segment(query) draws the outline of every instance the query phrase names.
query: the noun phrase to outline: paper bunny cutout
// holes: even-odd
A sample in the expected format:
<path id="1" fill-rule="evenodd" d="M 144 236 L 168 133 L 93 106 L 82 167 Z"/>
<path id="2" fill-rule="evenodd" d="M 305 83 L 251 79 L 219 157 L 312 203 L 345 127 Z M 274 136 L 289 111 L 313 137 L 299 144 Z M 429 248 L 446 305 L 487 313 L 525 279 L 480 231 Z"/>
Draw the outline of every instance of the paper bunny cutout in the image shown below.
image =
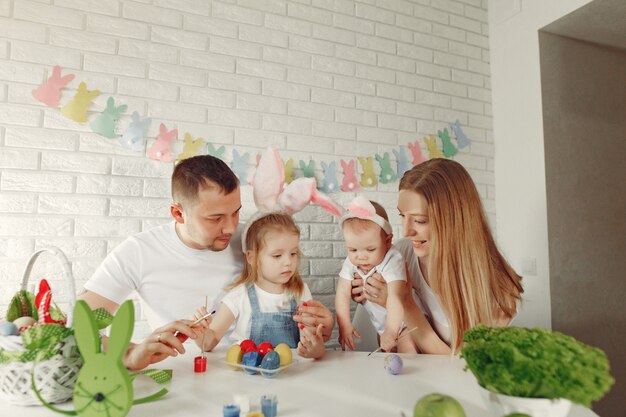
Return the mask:
<path id="1" fill-rule="evenodd" d="M 388 152 L 385 152 L 382 157 L 376 153 L 375 158 L 380 163 L 381 171 L 379 175 L 379 179 L 380 183 L 385 184 L 395 181 L 397 177 L 395 173 L 391 167 L 390 157 Z"/>
<path id="2" fill-rule="evenodd" d="M 401 178 L 405 172 L 411 169 L 411 166 L 408 161 L 406 155 L 405 148 L 401 146 L 398 150 L 392 148 L 392 151 L 396 157 L 397 167 L 397 176 Z"/>
<path id="3" fill-rule="evenodd" d="M 453 130 L 457 141 L 458 147 L 459 149 L 463 149 L 469 145 L 470 144 L 470 140 L 465 134 L 461 128 L 459 120 L 457 119 L 454 124 L 450 124 L 451 129 Z"/>
<path id="4" fill-rule="evenodd" d="M 104 111 L 91 122 L 90 125 L 92 131 L 102 136 L 109 138 L 114 138 L 116 135 L 115 131 L 116 123 L 121 113 L 127 110 L 127 105 L 122 105 L 118 107 L 115 107 L 115 102 L 113 97 L 109 97 L 107 101 L 107 105 Z"/>
<path id="5" fill-rule="evenodd" d="M 445 156 L 437 146 L 436 138 L 434 135 L 430 135 L 424 138 L 424 142 L 426 143 L 429 153 L 430 160 L 431 159 L 436 158 L 444 158 L 444 155 Z"/>
<path id="6" fill-rule="evenodd" d="M 247 162 L 249 158 L 249 153 L 247 152 L 242 155 L 234 148 L 232 152 L 233 159 L 231 165 L 231 169 L 239 179 L 240 183 L 246 182 Z"/>
<path id="7" fill-rule="evenodd" d="M 284 181 L 285 184 L 289 184 L 294 180 L 293 177 L 293 168 L 294 162 L 291 158 L 285 162 L 284 166 L 284 170 L 285 174 Z M 257 165 L 258 163 L 258 157 L 257 159 Z"/>
<path id="8" fill-rule="evenodd" d="M 149 158 L 163 162 L 172 162 L 172 149 L 173 141 L 177 138 L 178 130 L 174 129 L 169 132 L 166 127 L 162 122 L 159 127 L 159 134 L 152 146 L 148 149 L 147 154 Z"/>
<path id="9" fill-rule="evenodd" d="M 443 152 L 446 158 L 452 157 L 458 153 L 457 149 L 452 143 L 447 128 L 444 128 L 443 131 L 439 129 L 437 133 L 442 142 Z"/>
<path id="10" fill-rule="evenodd" d="M 321 164 L 323 172 L 324 178 L 323 185 L 321 188 L 322 191 L 326 193 L 334 193 L 340 191 L 339 183 L 337 178 L 336 167 L 336 161 L 331 161 L 328 165 L 322 161 Z"/>
<path id="11" fill-rule="evenodd" d="M 208 150 L 208 154 L 215 157 L 223 160 L 223 156 L 225 151 L 225 147 L 223 146 L 220 147 L 216 149 L 211 143 L 208 143 L 207 146 Z"/>
<path id="12" fill-rule="evenodd" d="M 58 107 L 63 87 L 74 79 L 75 75 L 73 74 L 69 74 L 61 77 L 61 67 L 57 65 L 53 69 L 52 75 L 43 83 L 37 88 L 32 90 L 32 94 L 34 98 L 50 107 Z"/>
<path id="13" fill-rule="evenodd" d="M 355 161 L 351 160 L 348 162 L 340 159 L 340 163 L 343 169 L 343 176 L 342 181 L 341 190 L 345 192 L 357 191 L 359 189 L 360 185 L 356 176 L 355 171 Z"/>
<path id="14" fill-rule="evenodd" d="M 204 143 L 204 139 L 200 137 L 194 140 L 191 134 L 187 132 L 185 133 L 183 150 L 178 156 L 176 162 L 177 163 L 183 160 L 196 155 Z"/>
<path id="15" fill-rule="evenodd" d="M 427 160 L 427 159 L 423 154 L 420 147 L 419 142 L 417 139 L 416 141 L 407 145 L 410 150 L 412 154 L 413 159 L 412 162 L 413 166 L 417 165 Z"/>
<path id="16" fill-rule="evenodd" d="M 77 122 L 82 123 L 86 122 L 88 118 L 87 113 L 88 108 L 92 100 L 100 94 L 99 90 L 87 90 L 85 82 L 80 82 L 78 90 L 72 100 L 62 107 L 61 112 L 63 116 Z"/>
<path id="17" fill-rule="evenodd" d="M 309 161 L 308 166 L 304 161 L 300 160 L 299 163 L 300 168 L 303 172 L 303 176 L 309 178 L 314 178 L 315 162 L 312 160 Z"/>
<path id="18" fill-rule="evenodd" d="M 119 140 L 120 144 L 125 147 L 134 151 L 140 151 L 144 149 L 146 141 L 145 134 L 151 123 L 151 118 L 146 117 L 142 120 L 138 112 L 134 111 L 131 116 L 132 120 L 130 124 L 124 132 L 122 136 Z"/>
<path id="19" fill-rule="evenodd" d="M 246 238 L 248 229 L 253 223 L 267 214 L 278 211 L 286 213 L 291 215 L 300 211 L 312 202 L 318 205 L 328 212 L 336 216 L 342 216 L 343 208 L 316 189 L 316 178 L 298 178 L 284 188 L 284 168 L 280 156 L 274 148 L 268 148 L 260 158 L 253 180 L 253 193 L 254 201 L 258 211 L 248 222 L 243 230 L 242 241 L 243 251 L 246 252 Z"/>
<path id="20" fill-rule="evenodd" d="M 375 187 L 378 183 L 376 175 L 374 171 L 373 162 L 373 157 L 358 157 L 361 167 L 363 171 L 361 175 L 361 180 L 360 182 L 363 187 Z"/>

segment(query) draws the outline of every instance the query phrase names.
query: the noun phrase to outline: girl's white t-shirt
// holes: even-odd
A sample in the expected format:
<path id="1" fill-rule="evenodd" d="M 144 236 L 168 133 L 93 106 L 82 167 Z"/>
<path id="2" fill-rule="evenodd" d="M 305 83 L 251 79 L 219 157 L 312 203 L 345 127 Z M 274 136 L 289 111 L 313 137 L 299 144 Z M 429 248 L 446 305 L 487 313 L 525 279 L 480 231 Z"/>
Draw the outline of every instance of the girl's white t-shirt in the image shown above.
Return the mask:
<path id="1" fill-rule="evenodd" d="M 451 331 L 449 321 L 436 294 L 432 290 L 424 278 L 419 263 L 419 259 L 415 254 L 411 243 L 409 239 L 401 239 L 393 245 L 400 251 L 403 256 L 408 268 L 409 276 L 413 283 L 413 287 L 416 293 L 414 297 L 419 307 L 422 311 L 435 331 L 444 342 L 449 345 L 451 344 Z"/>
<path id="2" fill-rule="evenodd" d="M 190 248 L 181 241 L 175 230 L 175 223 L 171 222 L 130 237 L 120 244 L 108 255 L 85 285 L 85 289 L 92 291 L 118 304 L 126 300 L 133 291 L 137 293 L 149 325 L 153 329 L 175 320 L 192 318 L 195 310 L 205 304 L 205 296 L 208 296 L 208 309 L 219 306 L 219 302 L 224 293 L 223 288 L 241 274 L 243 267 L 243 255 L 241 249 L 241 238 L 239 230 L 233 237 L 227 248 L 222 251 L 198 250 Z"/>
<path id="3" fill-rule="evenodd" d="M 238 343 L 250 337 L 251 330 L 252 308 L 246 285 L 239 285 L 226 293 L 221 301 L 223 305 L 229 308 L 235 317 L 234 328 L 230 336 L 230 343 Z M 292 296 L 286 292 L 279 294 L 270 293 L 260 288 L 255 284 L 255 288 L 259 305 L 260 312 L 281 312 L 290 311 Z M 312 295 L 308 286 L 305 282 L 302 295 L 295 303 L 299 304 L 303 301 L 308 301 L 312 299 Z"/>

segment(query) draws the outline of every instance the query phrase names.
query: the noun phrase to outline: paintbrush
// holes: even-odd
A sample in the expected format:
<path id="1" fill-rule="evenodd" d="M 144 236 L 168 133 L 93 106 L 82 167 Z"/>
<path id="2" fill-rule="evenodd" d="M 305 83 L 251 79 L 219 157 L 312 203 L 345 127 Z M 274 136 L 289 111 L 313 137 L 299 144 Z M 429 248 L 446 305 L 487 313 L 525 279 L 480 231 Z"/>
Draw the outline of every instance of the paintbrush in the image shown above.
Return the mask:
<path id="1" fill-rule="evenodd" d="M 201 357 L 204 358 L 205 351 L 204 348 L 204 343 L 206 335 L 206 331 L 204 331 L 203 334 L 201 342 Z M 208 303 L 208 296 L 205 296 L 205 310 L 206 310 Z M 214 311 L 209 314 L 209 315 L 214 313 L 216 311 Z M 200 319 L 203 320 L 204 320 L 204 318 Z"/>
<path id="2" fill-rule="evenodd" d="M 197 326 L 200 322 L 214 314 L 217 311 L 213 310 L 212 312 L 208 313 L 201 317 L 196 320 L 189 325 L 191 327 Z M 177 331 L 174 335 L 181 341 L 181 343 L 186 341 L 188 338 L 188 336 L 184 334 Z"/>
<path id="3" fill-rule="evenodd" d="M 415 327 L 403 333 L 396 338 L 396 342 L 403 337 L 407 335 L 412 332 L 418 328 L 416 325 Z M 375 350 L 371 352 L 367 355 L 368 357 L 374 353 L 378 352 L 382 350 L 382 347 L 380 347 Z"/>

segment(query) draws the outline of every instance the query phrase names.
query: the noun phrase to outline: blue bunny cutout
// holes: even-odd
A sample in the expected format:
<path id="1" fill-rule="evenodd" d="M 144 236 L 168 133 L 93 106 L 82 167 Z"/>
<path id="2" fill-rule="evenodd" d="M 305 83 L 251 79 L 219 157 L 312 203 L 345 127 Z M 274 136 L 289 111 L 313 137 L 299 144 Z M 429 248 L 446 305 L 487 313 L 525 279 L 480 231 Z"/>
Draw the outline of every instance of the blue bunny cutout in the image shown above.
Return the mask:
<path id="1" fill-rule="evenodd" d="M 339 182 L 337 178 L 336 165 L 336 161 L 331 161 L 329 165 L 322 161 L 321 164 L 323 172 L 324 177 L 323 182 L 321 189 L 324 193 L 334 193 L 340 191 L 340 187 Z"/>
<path id="2" fill-rule="evenodd" d="M 249 153 L 247 152 L 242 155 L 234 148 L 232 152 L 233 159 L 231 164 L 231 168 L 242 184 L 246 182 L 247 168 L 247 164 L 249 157 Z"/>
<path id="3" fill-rule="evenodd" d="M 461 128 L 459 120 L 457 119 L 454 124 L 450 124 L 450 126 L 454 133 L 457 141 L 458 147 L 459 149 L 463 149 L 469 145 L 470 144 L 470 140 L 465 134 Z"/>
<path id="4" fill-rule="evenodd" d="M 128 128 L 124 132 L 119 141 L 125 147 L 134 151 L 142 151 L 145 147 L 146 141 L 145 134 L 151 123 L 151 118 L 147 117 L 142 120 L 138 112 L 134 111 L 131 116 L 132 120 Z"/>
<path id="5" fill-rule="evenodd" d="M 392 148 L 392 151 L 396 157 L 397 167 L 397 175 L 400 179 L 404 174 L 404 173 L 412 168 L 412 167 L 408 160 L 406 155 L 405 148 L 401 146 L 398 150 Z"/>

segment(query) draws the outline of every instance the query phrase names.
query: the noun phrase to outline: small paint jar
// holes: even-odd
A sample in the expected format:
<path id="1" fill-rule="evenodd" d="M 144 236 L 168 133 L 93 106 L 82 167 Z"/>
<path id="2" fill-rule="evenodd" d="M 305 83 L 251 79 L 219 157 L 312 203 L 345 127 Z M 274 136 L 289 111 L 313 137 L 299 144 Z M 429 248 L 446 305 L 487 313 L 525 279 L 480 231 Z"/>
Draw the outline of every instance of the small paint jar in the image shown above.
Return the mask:
<path id="1" fill-rule="evenodd" d="M 239 405 L 235 404 L 227 404 L 223 406 L 223 417 L 240 417 L 240 409 Z"/>
<path id="2" fill-rule="evenodd" d="M 245 417 L 264 417 L 264 413 L 257 411 L 253 411 L 255 412 L 251 412 L 247 413 Z"/>
<path id="3" fill-rule="evenodd" d="M 265 417 L 277 417 L 277 395 L 262 395 L 260 401 L 261 405 L 261 409 Z"/>
<path id="4" fill-rule="evenodd" d="M 207 358 L 204 356 L 198 356 L 194 358 L 194 372 L 199 373 L 201 373 L 206 372 L 206 368 Z"/>

